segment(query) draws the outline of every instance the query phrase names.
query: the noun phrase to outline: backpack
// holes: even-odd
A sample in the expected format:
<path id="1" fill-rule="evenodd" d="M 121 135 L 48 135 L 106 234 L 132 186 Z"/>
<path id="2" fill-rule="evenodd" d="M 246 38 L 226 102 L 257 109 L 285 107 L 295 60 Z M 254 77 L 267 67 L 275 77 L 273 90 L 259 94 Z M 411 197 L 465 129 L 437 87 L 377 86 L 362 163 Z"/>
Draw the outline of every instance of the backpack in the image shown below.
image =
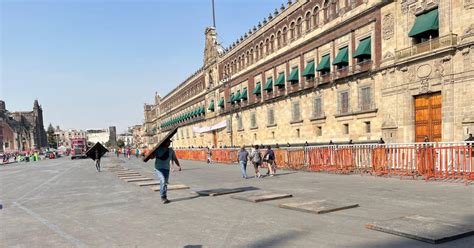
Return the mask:
<path id="1" fill-rule="evenodd" d="M 261 163 L 261 155 L 259 151 L 257 150 L 256 149 L 253 153 L 252 160 L 252 162 L 257 163 Z"/>

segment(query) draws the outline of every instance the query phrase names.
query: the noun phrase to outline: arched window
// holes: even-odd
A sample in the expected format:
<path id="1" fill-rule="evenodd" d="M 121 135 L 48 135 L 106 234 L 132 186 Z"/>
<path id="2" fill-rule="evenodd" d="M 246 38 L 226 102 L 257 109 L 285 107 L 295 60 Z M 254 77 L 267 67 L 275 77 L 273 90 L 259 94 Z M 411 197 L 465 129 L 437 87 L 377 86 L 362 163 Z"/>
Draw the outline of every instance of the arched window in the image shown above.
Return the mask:
<path id="1" fill-rule="evenodd" d="M 255 50 L 255 61 L 258 61 L 259 59 L 259 55 L 260 57 L 259 52 L 260 50 L 259 45 L 256 45 Z"/>
<path id="2" fill-rule="evenodd" d="M 250 51 L 250 64 L 253 64 L 254 62 L 254 52 L 252 48 Z"/>
<path id="3" fill-rule="evenodd" d="M 297 19 L 296 28 L 296 37 L 300 37 L 302 34 L 302 19 L 301 17 Z"/>
<path id="4" fill-rule="evenodd" d="M 287 29 L 286 27 L 283 28 L 282 37 L 282 44 L 285 45 L 286 45 L 287 41 L 287 32 L 288 34 Z"/>
<path id="5" fill-rule="evenodd" d="M 333 14 L 334 15 L 331 15 L 335 17 L 339 15 L 340 5 L 340 0 L 335 0 L 335 2 L 334 0 L 332 4 L 333 6 L 333 12 L 332 12 Z"/>
<path id="6" fill-rule="evenodd" d="M 295 37 L 295 24 L 293 21 L 290 25 L 290 40 L 293 40 Z"/>
<path id="7" fill-rule="evenodd" d="M 320 14 L 319 7 L 315 7 L 313 10 L 313 27 L 315 27 L 315 28 L 319 26 Z"/>
<path id="8" fill-rule="evenodd" d="M 265 40 L 265 55 L 268 55 L 270 52 L 270 42 L 268 38 Z"/>
<path id="9" fill-rule="evenodd" d="M 278 50 L 281 46 L 282 44 L 281 37 L 282 39 L 281 31 L 278 31 L 277 33 L 276 40 L 276 44 Z"/>
<path id="10" fill-rule="evenodd" d="M 311 12 L 308 11 L 305 16 L 305 28 L 306 32 L 309 32 L 311 29 Z"/>
<path id="11" fill-rule="evenodd" d="M 263 40 L 260 44 L 260 49 L 259 54 L 260 52 L 260 58 L 263 58 L 265 56 L 264 51 L 264 45 Z"/>
<path id="12" fill-rule="evenodd" d="M 330 15 L 330 7 L 329 0 L 325 0 L 324 3 L 323 7 L 324 11 L 324 21 L 325 23 L 328 22 Z"/>
<path id="13" fill-rule="evenodd" d="M 273 53 L 274 51 L 274 41 L 275 43 L 274 39 L 274 35 L 272 34 L 270 38 L 270 53 Z"/>
<path id="14" fill-rule="evenodd" d="M 246 56 L 246 66 L 249 66 L 250 64 L 250 51 L 247 51 Z"/>

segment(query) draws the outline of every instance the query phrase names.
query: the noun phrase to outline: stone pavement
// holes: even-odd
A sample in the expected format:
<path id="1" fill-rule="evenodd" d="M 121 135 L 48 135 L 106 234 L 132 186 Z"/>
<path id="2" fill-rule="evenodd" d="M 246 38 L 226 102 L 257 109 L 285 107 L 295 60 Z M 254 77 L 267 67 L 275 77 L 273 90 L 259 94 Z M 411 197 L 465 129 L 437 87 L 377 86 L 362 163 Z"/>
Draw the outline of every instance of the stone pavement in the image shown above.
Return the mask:
<path id="1" fill-rule="evenodd" d="M 138 159 L 106 158 L 102 161 L 103 172 L 97 174 L 92 160 L 73 160 L 63 158 L 32 163 L 22 163 L 0 167 L 0 204 L 4 205 L 0 212 L 0 243 L 2 247 L 256 247 L 430 247 L 434 245 L 364 228 L 368 223 L 411 215 L 432 216 L 448 222 L 463 224 L 474 224 L 474 188 L 460 183 L 429 182 L 355 175 L 334 175 L 319 173 L 280 171 L 278 176 L 259 179 L 242 179 L 237 165 L 209 165 L 200 162 L 182 161 L 183 171 L 171 173 L 170 184 L 186 184 L 190 189 L 169 191 L 169 198 L 172 202 L 166 205 L 161 204 L 158 192 L 151 191 L 151 186 L 141 187 L 118 178 L 113 168 L 103 168 L 118 165 L 138 172 L 145 177 L 156 179 L 153 173 L 153 162 L 144 163 Z M 236 188 L 253 187 L 266 191 L 292 194 L 293 198 L 255 203 L 232 199 L 233 194 L 210 197 L 199 197 L 191 192 L 220 188 Z M 313 200 L 331 200 L 339 202 L 357 203 L 360 207 L 324 214 L 314 214 L 279 208 L 279 204 Z M 474 247 L 474 236 L 436 245 L 436 247 Z M 248 168 L 248 174 L 253 175 L 252 168 Z"/>

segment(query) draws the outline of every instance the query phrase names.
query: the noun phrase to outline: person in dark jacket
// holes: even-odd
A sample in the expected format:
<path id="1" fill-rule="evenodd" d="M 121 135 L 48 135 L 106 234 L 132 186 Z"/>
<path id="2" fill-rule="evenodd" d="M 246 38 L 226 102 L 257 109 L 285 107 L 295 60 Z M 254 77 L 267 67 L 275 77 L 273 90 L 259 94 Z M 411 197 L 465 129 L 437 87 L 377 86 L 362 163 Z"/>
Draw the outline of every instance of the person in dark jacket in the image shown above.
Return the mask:
<path id="1" fill-rule="evenodd" d="M 266 162 L 268 169 L 266 175 L 270 175 L 272 177 L 276 173 L 275 156 L 274 152 L 271 148 L 271 146 L 267 146 L 267 149 L 264 156 L 264 162 Z"/>

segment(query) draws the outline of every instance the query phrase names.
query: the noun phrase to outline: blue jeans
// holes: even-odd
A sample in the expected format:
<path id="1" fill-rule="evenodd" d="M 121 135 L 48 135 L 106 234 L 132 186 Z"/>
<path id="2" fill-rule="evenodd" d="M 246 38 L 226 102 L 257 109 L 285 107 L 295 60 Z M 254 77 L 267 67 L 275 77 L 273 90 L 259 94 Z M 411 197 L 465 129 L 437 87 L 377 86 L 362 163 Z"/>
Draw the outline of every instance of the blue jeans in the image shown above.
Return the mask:
<path id="1" fill-rule="evenodd" d="M 239 164 L 240 162 L 242 176 L 243 178 L 247 178 L 246 169 L 247 165 L 247 161 L 240 161 Z"/>
<path id="2" fill-rule="evenodd" d="M 165 169 L 155 169 L 155 172 L 160 182 L 160 195 L 162 199 L 167 198 L 167 187 L 169 176 L 169 170 Z"/>

